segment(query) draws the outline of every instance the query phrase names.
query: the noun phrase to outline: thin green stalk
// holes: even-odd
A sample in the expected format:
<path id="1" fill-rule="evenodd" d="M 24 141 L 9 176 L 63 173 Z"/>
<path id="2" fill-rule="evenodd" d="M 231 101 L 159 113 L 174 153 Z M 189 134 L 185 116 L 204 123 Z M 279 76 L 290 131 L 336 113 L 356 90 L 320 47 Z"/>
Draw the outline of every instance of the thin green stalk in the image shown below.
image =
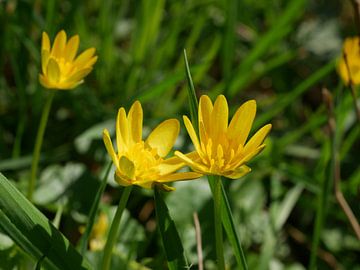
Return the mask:
<path id="1" fill-rule="evenodd" d="M 31 171 L 30 182 L 29 182 L 27 198 L 32 202 L 32 198 L 35 186 L 37 172 L 40 154 L 41 149 L 46 126 L 53 99 L 56 91 L 54 90 L 50 90 L 49 95 L 48 93 L 47 99 L 42 112 L 40 123 L 37 134 L 36 139 L 33 155 L 32 162 Z"/>
<path id="2" fill-rule="evenodd" d="M 221 197 L 222 188 L 221 181 L 221 176 L 217 176 L 216 182 L 215 189 L 213 193 L 214 207 L 214 218 L 215 232 L 216 248 L 217 264 L 218 268 L 217 269 L 221 270 L 225 269 L 224 253 L 223 248 L 223 234 L 222 229 L 221 208 L 222 210 Z"/>
<path id="3" fill-rule="evenodd" d="M 84 255 L 87 248 L 89 236 L 90 236 L 94 223 L 96 214 L 99 206 L 100 200 L 105 189 L 107 183 L 107 179 L 110 171 L 111 170 L 112 162 L 110 162 L 107 169 L 103 179 L 98 190 L 91 208 L 89 215 L 88 220 L 85 231 L 82 237 L 80 245 L 80 251 L 82 255 Z"/>
<path id="4" fill-rule="evenodd" d="M 105 246 L 104 251 L 101 270 L 106 270 L 110 269 L 112 253 L 113 247 L 117 239 L 119 228 L 121 217 L 127 203 L 130 194 L 133 186 L 129 186 L 124 188 L 119 204 L 112 222 Z"/>

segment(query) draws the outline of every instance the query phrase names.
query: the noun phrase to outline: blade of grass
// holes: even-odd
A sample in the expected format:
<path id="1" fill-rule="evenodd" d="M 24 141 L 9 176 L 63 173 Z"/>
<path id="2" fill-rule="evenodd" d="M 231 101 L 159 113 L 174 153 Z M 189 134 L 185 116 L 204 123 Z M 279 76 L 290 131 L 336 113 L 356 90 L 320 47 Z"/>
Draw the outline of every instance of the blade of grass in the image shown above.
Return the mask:
<path id="1" fill-rule="evenodd" d="M 331 72 L 332 72 L 335 67 L 335 60 L 325 65 L 310 76 L 287 94 L 277 100 L 276 104 L 270 109 L 265 112 L 257 118 L 254 124 L 254 129 L 257 129 L 269 121 L 284 110 L 288 106 L 292 104 L 297 98 L 305 92 L 310 89 L 310 87 L 317 83 Z"/>
<path id="2" fill-rule="evenodd" d="M 84 255 L 86 251 L 88 243 L 88 240 L 92 230 L 95 220 L 96 215 L 100 202 L 100 200 L 105 189 L 107 182 L 108 175 L 111 169 L 112 163 L 113 162 L 110 162 L 97 192 L 88 217 L 87 225 L 84 233 L 80 241 L 80 253 Z"/>
<path id="3" fill-rule="evenodd" d="M 221 204 L 223 208 L 221 210 L 221 217 L 224 228 L 228 238 L 233 248 L 238 266 L 245 270 L 249 269 L 248 268 L 244 252 L 243 252 L 240 239 L 237 232 L 235 224 L 233 218 L 229 202 L 227 198 L 226 193 L 222 184 L 221 183 L 222 188 L 221 195 Z M 212 192 L 214 192 L 216 187 L 215 181 L 211 178 L 209 178 L 209 184 Z"/>
<path id="4" fill-rule="evenodd" d="M 157 224 L 161 237 L 169 269 L 171 270 L 188 269 L 189 267 L 185 258 L 184 251 L 180 237 L 174 222 L 171 217 L 168 209 L 157 186 L 155 186 L 154 190 L 154 194 Z"/>
<path id="5" fill-rule="evenodd" d="M 228 0 L 223 2 L 226 6 L 226 17 L 227 19 L 225 25 L 225 32 L 223 37 L 222 54 L 222 71 L 226 86 L 225 91 L 227 91 L 230 81 L 231 72 L 233 63 L 235 51 L 235 30 L 237 14 L 238 5 L 238 1 Z"/>
<path id="6" fill-rule="evenodd" d="M 90 265 L 76 250 L 69 242 L 41 212 L 33 205 L 0 173 L 0 227 L 5 232 L 24 250 L 37 260 L 44 256 L 43 264 L 47 266 L 51 269 L 91 269 Z"/>
<path id="7" fill-rule="evenodd" d="M 197 122 L 198 117 L 197 113 L 198 109 L 198 101 L 196 95 L 194 86 L 190 70 L 185 49 L 184 50 L 184 54 L 185 68 L 186 76 L 188 83 L 188 93 L 189 101 L 190 113 L 193 125 L 196 131 L 198 131 L 198 120 Z"/>
<path id="8" fill-rule="evenodd" d="M 285 36 L 292 31 L 293 27 L 291 27 L 295 22 L 297 18 L 301 16 L 305 10 L 304 7 L 307 1 L 305 0 L 292 0 L 288 5 L 283 13 L 279 18 L 274 24 L 269 31 L 264 34 L 256 43 L 254 48 L 251 51 L 241 63 L 238 69 L 234 72 L 233 79 L 229 88 L 229 93 L 231 97 L 238 93 L 239 89 L 239 85 L 238 78 L 242 77 L 246 73 L 253 72 L 254 65 L 265 53 Z"/>

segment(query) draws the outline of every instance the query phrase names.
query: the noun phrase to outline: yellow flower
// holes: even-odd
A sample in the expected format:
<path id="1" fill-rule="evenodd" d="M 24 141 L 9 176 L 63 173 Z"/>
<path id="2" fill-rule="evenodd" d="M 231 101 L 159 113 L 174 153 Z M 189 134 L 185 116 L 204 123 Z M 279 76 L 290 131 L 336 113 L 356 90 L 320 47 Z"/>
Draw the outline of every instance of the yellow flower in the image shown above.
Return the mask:
<path id="1" fill-rule="evenodd" d="M 145 188 L 152 188 L 153 184 L 159 183 L 165 190 L 174 190 L 171 188 L 161 183 L 197 178 L 202 175 L 192 172 L 185 172 L 175 173 L 175 171 L 184 166 L 184 163 L 176 157 L 165 159 L 172 148 L 179 133 L 179 122 L 175 119 L 170 119 L 165 121 L 160 124 L 153 130 L 145 141 L 142 140 L 142 132 L 143 112 L 140 102 L 136 101 L 130 109 L 127 116 L 124 108 L 120 108 L 118 112 L 116 124 L 116 140 L 118 153 L 115 153 L 108 130 L 104 129 L 103 138 L 107 151 L 111 157 L 114 164 L 116 166 L 115 179 L 119 184 L 125 186 L 134 185 L 138 185 Z"/>
<path id="2" fill-rule="evenodd" d="M 360 84 L 360 37 L 353 37 L 351 38 L 346 38 L 343 47 L 342 56 L 339 60 L 337 69 L 340 76 L 345 83 L 349 84 L 351 78 L 352 84 L 356 85 Z M 349 76 L 349 70 L 350 72 L 350 79 Z"/>
<path id="3" fill-rule="evenodd" d="M 43 32 L 42 37 L 41 59 L 42 69 L 42 74 L 39 75 L 39 81 L 45 88 L 56 89 L 72 89 L 82 83 L 85 76 L 87 76 L 91 71 L 94 65 L 97 60 L 97 56 L 95 56 L 95 48 L 90 48 L 86 50 L 77 57 L 75 59 L 79 45 L 79 35 L 72 36 L 67 42 L 67 37 L 65 31 L 63 30 L 56 35 L 52 48 L 50 48 L 50 41 L 47 33 Z"/>
<path id="4" fill-rule="evenodd" d="M 195 171 L 203 174 L 218 175 L 222 175 L 232 179 L 237 179 L 252 171 L 246 164 L 249 160 L 259 153 L 266 145 L 262 143 L 271 129 L 271 124 L 268 124 L 261 128 L 251 139 L 247 141 L 248 136 L 256 113 L 256 104 L 255 100 L 251 100 L 243 104 L 236 112 L 228 126 L 228 105 L 226 99 L 223 95 L 218 96 L 215 102 L 214 106 L 208 96 L 204 95 L 200 98 L 198 113 L 199 140 L 193 126 L 188 117 L 184 116 L 184 123 L 196 150 L 186 155 L 178 151 L 174 153 Z"/>

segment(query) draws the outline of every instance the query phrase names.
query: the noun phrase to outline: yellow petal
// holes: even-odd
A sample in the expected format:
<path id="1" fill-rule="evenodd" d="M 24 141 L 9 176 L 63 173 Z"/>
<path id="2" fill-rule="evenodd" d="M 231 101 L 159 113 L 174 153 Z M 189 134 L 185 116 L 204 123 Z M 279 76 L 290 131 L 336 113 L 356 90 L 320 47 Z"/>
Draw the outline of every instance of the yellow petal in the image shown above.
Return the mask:
<path id="1" fill-rule="evenodd" d="M 66 43 L 65 52 L 65 59 L 70 62 L 74 59 L 78 50 L 79 44 L 79 37 L 80 36 L 76 35 L 72 37 L 71 37 L 67 44 Z"/>
<path id="2" fill-rule="evenodd" d="M 71 82 L 64 81 L 58 84 L 57 85 L 57 89 L 62 90 L 70 90 L 76 87 L 84 82 L 84 80 L 79 80 L 81 81 L 69 81 Z"/>
<path id="3" fill-rule="evenodd" d="M 74 65 L 80 68 L 81 68 L 86 65 L 86 64 L 93 56 L 95 52 L 95 48 L 90 48 L 86 50 L 77 57 L 74 62 Z"/>
<path id="4" fill-rule="evenodd" d="M 92 71 L 92 68 L 86 68 L 84 69 L 78 70 L 78 71 L 65 80 L 65 82 L 78 82 L 80 81 Z"/>
<path id="5" fill-rule="evenodd" d="M 214 106 L 211 116 L 211 120 L 212 130 L 213 130 L 211 136 L 214 139 L 214 143 L 217 144 L 219 136 L 226 133 L 228 124 L 228 105 L 225 96 L 221 95 L 219 95 L 216 100 Z"/>
<path id="6" fill-rule="evenodd" d="M 233 143 L 233 148 L 237 148 L 238 145 L 244 145 L 246 141 L 252 126 L 256 113 L 256 100 L 251 100 L 246 102 L 241 106 L 239 108 L 234 115 L 229 125 L 228 133 L 228 137 Z"/>
<path id="7" fill-rule="evenodd" d="M 201 150 L 200 144 L 194 128 L 191 122 L 187 116 L 183 116 L 183 120 L 188 133 L 192 141 L 197 152 L 200 154 Z"/>
<path id="8" fill-rule="evenodd" d="M 49 59 L 50 53 L 48 50 L 42 50 L 41 53 L 42 70 L 42 71 L 45 76 L 47 73 L 47 67 Z"/>
<path id="9" fill-rule="evenodd" d="M 271 124 L 267 124 L 255 133 L 255 134 L 246 144 L 243 151 L 246 153 L 252 152 L 262 144 L 265 138 L 270 131 L 272 126 Z"/>
<path id="10" fill-rule="evenodd" d="M 50 83 L 56 83 L 59 81 L 60 77 L 60 70 L 58 65 L 56 61 L 52 58 L 50 58 L 49 62 L 48 60 L 47 71 L 47 76 Z"/>
<path id="11" fill-rule="evenodd" d="M 116 154 L 114 150 L 113 146 L 109 133 L 107 129 L 104 129 L 103 134 L 103 139 L 106 149 L 112 160 L 117 169 L 119 169 L 119 162 Z"/>
<path id="12" fill-rule="evenodd" d="M 207 95 L 204 95 L 200 97 L 198 115 L 199 121 L 200 141 L 203 142 L 205 141 L 206 134 L 209 135 L 211 134 L 211 125 L 212 127 L 211 119 L 211 115 L 213 108 L 213 107 L 212 103 L 210 99 Z"/>
<path id="13" fill-rule="evenodd" d="M 169 119 L 164 121 L 155 128 L 150 134 L 146 141 L 146 142 L 151 148 L 156 149 L 159 156 L 161 157 L 165 157 L 169 152 L 173 146 L 179 133 L 180 126 L 178 120 L 174 119 Z"/>
<path id="14" fill-rule="evenodd" d="M 172 157 L 163 161 L 162 163 L 158 165 L 159 173 L 160 175 L 164 175 L 175 172 L 176 171 L 183 167 L 185 165 L 183 161 L 178 157 L 174 156 L 175 157 Z"/>
<path id="15" fill-rule="evenodd" d="M 140 142 L 142 139 L 142 134 L 143 116 L 143 112 L 142 107 L 139 101 L 135 101 L 133 105 L 131 107 L 128 114 L 128 121 L 130 134 L 131 140 L 135 143 Z"/>
<path id="16" fill-rule="evenodd" d="M 128 186 L 133 184 L 130 180 L 123 175 L 122 176 L 121 172 L 117 169 L 115 173 L 115 181 L 119 184 L 123 186 Z"/>
<path id="17" fill-rule="evenodd" d="M 264 149 L 266 145 L 264 144 L 262 144 L 253 151 L 247 154 L 243 159 L 243 163 L 245 163 L 252 159 L 253 157 L 257 155 Z"/>
<path id="18" fill-rule="evenodd" d="M 116 140 L 118 151 L 119 155 L 120 154 L 124 153 L 125 149 L 125 141 L 124 141 L 121 133 L 121 129 L 120 127 L 121 123 L 119 122 L 124 121 L 127 126 L 126 115 L 124 108 L 120 108 L 118 111 L 116 122 Z M 122 120 L 119 119 L 121 118 Z"/>
<path id="19" fill-rule="evenodd" d="M 186 155 L 178 151 L 175 151 L 174 155 L 178 157 L 182 160 L 189 166 L 194 170 L 202 173 L 206 174 L 209 172 L 209 168 L 198 162 L 197 162 L 200 158 L 197 152 L 192 152 Z"/>
<path id="20" fill-rule="evenodd" d="M 67 38 L 66 34 L 64 30 L 61 30 L 56 36 L 54 42 L 51 52 L 51 55 L 56 58 L 58 58 L 62 57 L 65 49 Z"/>
<path id="21" fill-rule="evenodd" d="M 128 123 L 125 110 L 123 107 L 121 107 L 118 112 L 116 127 L 116 133 L 117 139 L 118 149 L 122 149 L 129 144 L 129 130 Z"/>
<path id="22" fill-rule="evenodd" d="M 51 84 L 48 82 L 47 77 L 46 77 L 41 74 L 39 76 L 39 81 L 42 86 L 46 88 L 53 88 Z"/>
<path id="23" fill-rule="evenodd" d="M 91 67 L 97 62 L 98 56 L 94 56 L 84 64 L 84 68 L 89 67 Z"/>
<path id="24" fill-rule="evenodd" d="M 41 49 L 42 51 L 46 50 L 46 51 L 50 52 L 50 41 L 49 37 L 46 32 L 43 32 L 42 35 L 42 44 Z"/>
<path id="25" fill-rule="evenodd" d="M 230 174 L 225 174 L 225 176 L 231 179 L 237 179 L 247 174 L 251 171 L 251 168 L 247 167 L 249 166 L 244 165 L 238 168 Z"/>
<path id="26" fill-rule="evenodd" d="M 134 163 L 127 158 L 128 157 L 122 156 L 120 157 L 119 166 L 119 170 L 129 179 L 134 179 L 135 177 L 135 167 Z"/>
<path id="27" fill-rule="evenodd" d="M 180 173 L 175 173 L 162 176 L 161 177 L 161 178 L 156 181 L 159 182 L 170 182 L 182 180 L 189 180 L 202 177 L 204 175 L 199 173 L 193 172 L 178 172 Z"/>

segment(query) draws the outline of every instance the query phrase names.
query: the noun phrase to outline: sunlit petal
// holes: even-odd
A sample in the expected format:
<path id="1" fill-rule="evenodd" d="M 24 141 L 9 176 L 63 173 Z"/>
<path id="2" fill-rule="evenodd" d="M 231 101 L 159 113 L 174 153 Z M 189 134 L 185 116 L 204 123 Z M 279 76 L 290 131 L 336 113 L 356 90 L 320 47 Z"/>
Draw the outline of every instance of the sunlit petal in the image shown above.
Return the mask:
<path id="1" fill-rule="evenodd" d="M 191 122 L 187 116 L 183 116 L 184 123 L 190 137 L 192 141 L 197 152 L 200 152 L 201 150 L 200 144 L 197 136 L 193 126 Z"/>
<path id="2" fill-rule="evenodd" d="M 92 58 L 95 53 L 95 48 L 89 48 L 82 53 L 75 59 L 74 64 L 75 66 L 79 66 L 79 67 L 83 66 Z"/>
<path id="3" fill-rule="evenodd" d="M 50 41 L 49 37 L 46 32 L 43 32 L 42 35 L 42 42 L 41 51 L 45 51 L 43 50 L 50 52 Z"/>
<path id="4" fill-rule="evenodd" d="M 146 141 L 146 145 L 147 143 L 151 148 L 156 149 L 159 156 L 161 157 L 165 157 L 169 152 L 173 146 L 177 137 L 179 133 L 180 126 L 178 120 L 174 119 L 168 119 L 170 120 L 166 120 L 160 124 L 151 132 Z"/>
<path id="5" fill-rule="evenodd" d="M 135 175 L 135 167 L 134 163 L 125 156 L 121 156 L 119 162 L 119 169 L 126 177 L 126 178 L 130 179 L 134 179 Z"/>
<path id="6" fill-rule="evenodd" d="M 216 100 L 212 111 L 211 117 L 212 125 L 212 129 L 213 131 L 211 136 L 214 140 L 218 140 L 219 136 L 226 133 L 228 124 L 228 105 L 226 99 L 223 95 L 219 95 Z M 215 143 L 218 141 L 214 142 Z"/>
<path id="7" fill-rule="evenodd" d="M 243 165 L 242 166 L 236 169 L 236 170 L 229 174 L 226 174 L 225 176 L 231 179 L 237 179 L 242 177 L 247 174 L 251 171 L 251 168 L 247 167 L 249 166 Z"/>
<path id="8" fill-rule="evenodd" d="M 140 142 L 142 139 L 142 135 L 143 115 L 143 111 L 141 105 L 139 101 L 136 101 L 131 107 L 128 114 L 128 121 L 130 133 L 131 140 L 135 143 Z"/>
<path id="9" fill-rule="evenodd" d="M 262 144 L 265 138 L 271 130 L 272 126 L 271 124 L 267 124 L 255 133 L 255 134 L 246 144 L 244 148 L 244 152 L 246 153 L 250 152 L 254 150 Z"/>
<path id="10" fill-rule="evenodd" d="M 66 43 L 65 52 L 65 59 L 68 61 L 73 61 L 73 60 L 75 57 L 78 50 L 79 44 L 79 37 L 80 36 L 76 35 L 72 37 L 71 37 L 67 44 Z"/>
<path id="11" fill-rule="evenodd" d="M 113 146 L 109 133 L 107 129 L 104 129 L 103 134 L 103 140 L 107 151 L 116 167 L 117 168 L 119 168 L 119 162 L 117 156 L 113 147 Z"/>
<path id="12" fill-rule="evenodd" d="M 244 145 L 246 141 L 252 126 L 255 117 L 256 111 L 256 100 L 251 100 L 246 102 L 241 106 L 239 108 L 234 115 L 229 125 L 228 134 L 229 139 L 234 143 L 233 145 L 235 149 L 239 145 Z"/>
<path id="13" fill-rule="evenodd" d="M 67 38 L 66 34 L 64 30 L 61 30 L 56 36 L 54 42 L 51 52 L 52 57 L 57 58 L 61 57 L 63 54 L 65 49 Z"/>
<path id="14" fill-rule="evenodd" d="M 198 116 L 199 120 L 199 127 L 203 127 L 204 132 L 200 133 L 200 141 L 204 141 L 205 140 L 204 135 L 205 134 L 211 135 L 211 128 L 213 124 L 211 120 L 211 116 L 213 108 L 212 102 L 211 101 L 209 97 L 205 95 L 204 95 L 200 97 L 199 104 Z"/>
<path id="15" fill-rule="evenodd" d="M 52 58 L 50 58 L 49 62 L 48 60 L 47 71 L 47 76 L 50 83 L 54 83 L 54 84 L 58 82 L 60 78 L 60 70 L 57 62 Z"/>

